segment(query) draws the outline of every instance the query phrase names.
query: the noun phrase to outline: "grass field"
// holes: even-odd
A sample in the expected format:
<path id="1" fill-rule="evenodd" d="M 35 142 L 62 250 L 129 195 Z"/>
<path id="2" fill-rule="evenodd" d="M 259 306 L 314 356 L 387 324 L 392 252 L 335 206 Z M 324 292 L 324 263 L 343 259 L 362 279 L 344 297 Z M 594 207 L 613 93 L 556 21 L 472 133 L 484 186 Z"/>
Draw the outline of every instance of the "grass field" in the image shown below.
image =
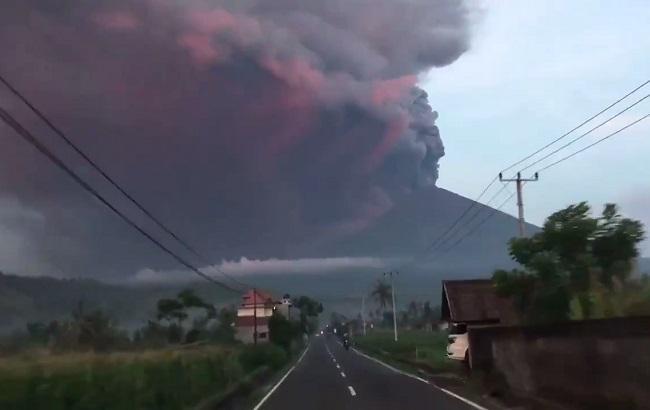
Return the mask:
<path id="1" fill-rule="evenodd" d="M 236 347 L 204 346 L 190 349 L 163 350 L 106 354 L 80 353 L 53 355 L 37 351 L 17 357 L 0 359 L 0 409 L 28 410 L 64 410 L 99 409 L 112 410 L 135 409 L 154 409 L 173 410 L 191 408 L 204 399 L 225 390 L 262 366 L 281 367 L 289 360 L 283 350 L 272 346 L 255 349 Z"/>
<path id="2" fill-rule="evenodd" d="M 370 330 L 366 336 L 355 336 L 355 344 L 363 350 L 380 357 L 385 357 L 407 363 L 424 365 L 428 370 L 436 372 L 445 372 L 459 370 L 459 364 L 447 358 L 446 350 L 447 342 L 447 336 L 446 332 L 417 330 L 400 330 L 398 342 L 395 342 L 392 330 L 380 329 Z"/>

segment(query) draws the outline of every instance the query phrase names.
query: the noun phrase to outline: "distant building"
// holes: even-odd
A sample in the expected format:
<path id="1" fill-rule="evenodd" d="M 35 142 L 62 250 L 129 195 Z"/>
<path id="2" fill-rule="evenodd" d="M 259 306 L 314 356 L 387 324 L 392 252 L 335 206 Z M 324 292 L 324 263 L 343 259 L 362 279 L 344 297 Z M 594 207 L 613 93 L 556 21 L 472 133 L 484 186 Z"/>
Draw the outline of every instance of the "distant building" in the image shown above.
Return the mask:
<path id="1" fill-rule="evenodd" d="M 509 325 L 518 323 L 518 318 L 511 299 L 498 296 L 493 282 L 489 279 L 477 279 L 473 280 L 449 280 L 442 283 L 441 319 L 451 325 L 455 324 L 476 325 Z"/>
<path id="2" fill-rule="evenodd" d="M 267 292 L 259 290 L 248 290 L 242 297 L 242 302 L 237 312 L 237 317 L 235 323 L 235 338 L 240 341 L 247 344 L 255 343 L 255 328 L 257 328 L 257 343 L 265 343 L 269 341 L 269 320 L 275 311 L 291 320 L 298 320 L 300 315 L 295 312 L 289 295 L 285 295 L 281 300 L 277 300 L 273 295 Z"/>
<path id="3" fill-rule="evenodd" d="M 511 299 L 500 297 L 497 293 L 492 280 L 480 279 L 478 280 L 457 280 L 443 281 L 442 288 L 441 319 L 448 323 L 448 337 L 447 356 L 451 359 L 464 361 L 472 368 L 472 347 L 469 340 L 468 329 L 476 327 L 485 327 L 514 324 L 517 322 L 517 316 Z"/>
<path id="4" fill-rule="evenodd" d="M 270 293 L 258 290 L 248 290 L 242 297 L 242 302 L 237 312 L 237 317 L 235 323 L 235 338 L 240 341 L 247 344 L 255 343 L 255 330 L 257 330 L 257 343 L 266 343 L 269 339 L 269 331 L 268 322 L 273 313 L 275 305 L 278 303 Z"/>
<path id="5" fill-rule="evenodd" d="M 290 295 L 285 294 L 281 300 L 280 303 L 276 305 L 276 311 L 282 315 L 289 320 L 299 320 L 299 315 L 296 311 L 291 300 Z"/>

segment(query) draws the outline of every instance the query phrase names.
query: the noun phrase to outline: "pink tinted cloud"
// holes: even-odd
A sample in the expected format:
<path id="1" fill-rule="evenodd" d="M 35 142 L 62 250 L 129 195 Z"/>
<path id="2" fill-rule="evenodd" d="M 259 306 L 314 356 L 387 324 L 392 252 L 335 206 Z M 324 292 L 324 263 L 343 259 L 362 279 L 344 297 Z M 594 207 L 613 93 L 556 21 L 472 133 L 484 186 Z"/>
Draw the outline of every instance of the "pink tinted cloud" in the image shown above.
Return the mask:
<path id="1" fill-rule="evenodd" d="M 106 12 L 98 13 L 93 16 L 93 21 L 98 25 L 103 28 L 116 31 L 131 31 L 137 28 L 140 24 L 139 19 L 132 13 L 128 11 L 114 11 L 110 12 Z"/>
<path id="2" fill-rule="evenodd" d="M 408 75 L 392 79 L 380 81 L 374 83 L 371 97 L 372 101 L 375 106 L 381 106 L 401 101 L 410 91 L 415 85 L 417 81 L 417 77 L 413 75 Z"/>
<path id="3" fill-rule="evenodd" d="M 229 52 L 225 47 L 217 45 L 208 34 L 196 33 L 186 33 L 179 37 L 178 42 L 179 45 L 187 50 L 197 65 L 201 66 L 205 66 L 227 60 Z"/>
<path id="4" fill-rule="evenodd" d="M 216 9 L 214 10 L 201 12 L 197 11 L 190 13 L 189 19 L 191 26 L 194 30 L 209 34 L 218 34 L 227 31 L 233 30 L 237 25 L 236 18 L 230 13 L 221 9 Z"/>
<path id="5" fill-rule="evenodd" d="M 386 130 L 383 135 L 381 140 L 378 145 L 376 145 L 370 154 L 366 159 L 364 165 L 365 172 L 370 172 L 376 168 L 382 162 L 385 157 L 392 149 L 406 131 L 409 124 L 409 119 L 406 113 L 402 112 L 400 114 L 391 119 Z"/>
<path id="6" fill-rule="evenodd" d="M 248 47 L 259 42 L 261 37 L 261 31 L 258 21 L 249 17 L 234 14 L 222 9 L 214 9 L 212 10 L 196 10 L 189 12 L 186 18 L 187 29 L 178 36 L 177 43 L 188 51 L 195 62 L 200 67 L 225 61 L 229 58 L 231 47 Z"/>
<path id="7" fill-rule="evenodd" d="M 301 88 L 317 91 L 321 89 L 325 79 L 323 73 L 313 67 L 305 60 L 298 58 L 293 58 L 286 60 L 282 60 L 272 57 L 266 57 L 261 59 L 261 65 L 278 78 L 284 81 L 291 86 Z"/>
<path id="8" fill-rule="evenodd" d="M 367 200 L 361 209 L 361 212 L 354 218 L 335 225 L 327 230 L 324 234 L 334 236 L 334 237 L 350 235 L 364 230 L 373 224 L 381 217 L 393 208 L 394 204 L 388 195 L 384 191 L 377 187 L 373 187 L 370 191 Z"/>

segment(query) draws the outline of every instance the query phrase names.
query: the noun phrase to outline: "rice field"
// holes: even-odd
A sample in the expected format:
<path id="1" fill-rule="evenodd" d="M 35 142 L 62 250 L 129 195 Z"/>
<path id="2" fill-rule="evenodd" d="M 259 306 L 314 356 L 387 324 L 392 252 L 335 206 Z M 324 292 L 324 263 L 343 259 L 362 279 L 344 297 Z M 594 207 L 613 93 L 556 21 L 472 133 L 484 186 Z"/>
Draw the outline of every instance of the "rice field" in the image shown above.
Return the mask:
<path id="1" fill-rule="evenodd" d="M 47 409 L 52 410 L 103 409 L 109 410 L 138 409 L 154 409 L 173 410 L 190 408 L 209 396 L 217 394 L 240 380 L 256 366 L 265 361 L 265 353 L 261 353 L 259 361 L 241 360 L 244 347 L 201 346 L 193 348 L 112 353 L 108 354 L 82 353 L 50 354 L 45 351 L 34 350 L 7 358 L 0 358 L 0 409 L 31 410 Z M 283 359 L 276 357 L 276 362 Z"/>

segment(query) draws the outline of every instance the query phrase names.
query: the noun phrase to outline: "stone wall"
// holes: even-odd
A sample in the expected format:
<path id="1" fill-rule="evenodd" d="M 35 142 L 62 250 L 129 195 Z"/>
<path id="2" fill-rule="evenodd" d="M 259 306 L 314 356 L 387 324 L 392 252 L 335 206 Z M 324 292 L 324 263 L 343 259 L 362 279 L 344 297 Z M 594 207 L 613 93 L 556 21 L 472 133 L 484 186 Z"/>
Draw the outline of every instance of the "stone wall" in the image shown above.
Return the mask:
<path id="1" fill-rule="evenodd" d="M 602 409 L 650 409 L 650 317 L 579 321 L 547 326 L 488 327 L 469 329 L 471 368 L 502 377 L 511 391 L 518 394 L 552 400 L 579 408 Z"/>

